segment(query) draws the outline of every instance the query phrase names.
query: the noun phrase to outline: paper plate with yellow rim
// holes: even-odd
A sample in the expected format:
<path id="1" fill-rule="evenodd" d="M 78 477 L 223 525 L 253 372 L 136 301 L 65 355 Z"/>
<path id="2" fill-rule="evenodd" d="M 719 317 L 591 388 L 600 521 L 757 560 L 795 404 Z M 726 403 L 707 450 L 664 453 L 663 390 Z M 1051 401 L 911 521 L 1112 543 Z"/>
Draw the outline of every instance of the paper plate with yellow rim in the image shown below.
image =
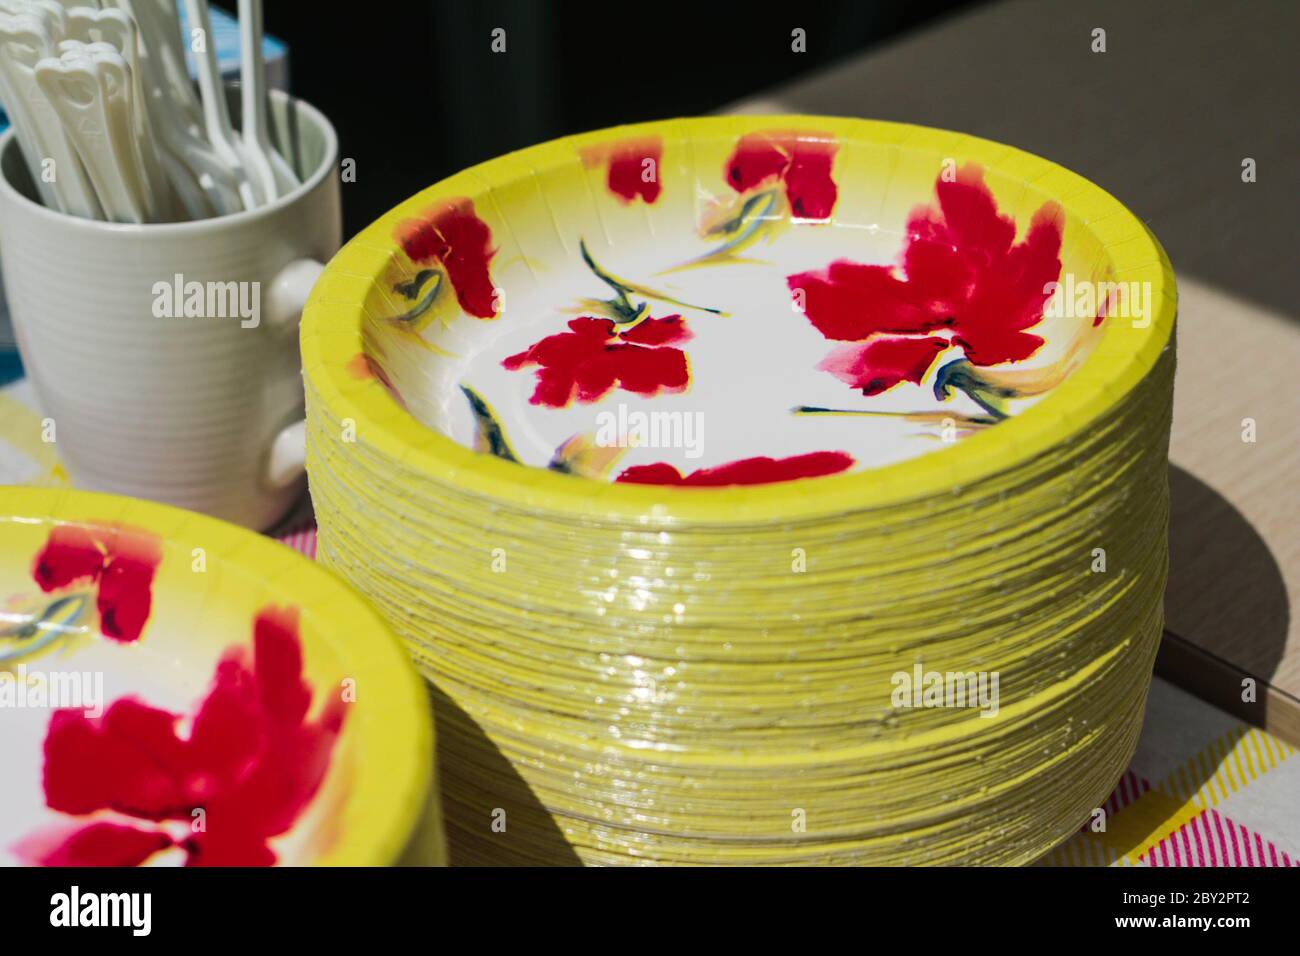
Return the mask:
<path id="1" fill-rule="evenodd" d="M 430 795 L 433 744 L 431 720 L 423 686 L 388 629 L 354 593 L 324 570 L 276 542 L 204 516 L 129 498 L 64 490 L 0 487 L 0 756 L 7 774 L 0 803 L 0 860 L 19 865 L 226 865 L 385 864 L 405 858 L 436 862 L 442 857 L 440 825 Z"/>
<path id="2" fill-rule="evenodd" d="M 508 500 L 580 514 L 636 515 L 669 501 L 674 515 L 725 521 L 814 513 L 978 480 L 1005 461 L 1006 448 L 1031 456 L 1105 410 L 1111 397 L 1149 372 L 1170 340 L 1175 301 L 1168 261 L 1140 221 L 1089 181 L 1030 154 L 974 137 L 900 124 L 817 117 L 782 116 L 670 121 L 575 136 L 499 158 L 444 181 L 395 208 L 349 243 L 318 284 L 303 335 L 304 363 L 313 388 L 349 413 L 368 442 L 433 475 L 471 475 L 479 488 Z M 673 496 L 667 485 L 745 485 L 824 475 L 815 502 L 792 486 Z M 659 485 L 606 492 L 559 479 L 560 471 L 624 485 Z"/>
<path id="3" fill-rule="evenodd" d="M 976 137 L 900 124 L 822 117 L 783 116 L 674 120 L 581 134 L 497 158 L 428 188 L 365 229 L 330 264 L 314 291 L 302 325 L 309 473 L 320 526 L 320 557 L 370 597 L 450 704 L 447 725 L 449 828 L 469 861 L 551 861 L 559 845 L 584 862 L 1027 862 L 1066 837 L 1111 787 L 1132 752 L 1160 629 L 1176 294 L 1167 258 L 1141 221 L 1096 185 L 1046 160 Z M 1003 697 L 983 713 L 893 693 L 914 674 L 987 676 Z M 493 778 L 500 793 L 520 779 L 544 811 L 489 837 L 475 821 L 492 811 Z"/>

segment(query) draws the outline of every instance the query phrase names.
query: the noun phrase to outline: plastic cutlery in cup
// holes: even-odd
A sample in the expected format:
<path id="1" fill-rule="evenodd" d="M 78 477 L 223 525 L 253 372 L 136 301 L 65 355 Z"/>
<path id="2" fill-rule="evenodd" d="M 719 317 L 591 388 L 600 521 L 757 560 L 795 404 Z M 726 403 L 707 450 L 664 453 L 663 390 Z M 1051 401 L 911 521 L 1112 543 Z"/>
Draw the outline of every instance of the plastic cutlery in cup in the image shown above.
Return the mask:
<path id="1" fill-rule="evenodd" d="M 177 178 L 159 154 L 162 147 L 156 140 L 142 77 L 142 59 L 139 51 L 135 21 L 124 11 L 116 9 L 101 10 L 79 5 L 67 14 L 67 34 L 70 39 L 90 44 L 105 43 L 125 59 L 131 78 L 129 102 L 134 138 L 146 180 L 150 183 L 155 194 L 158 217 L 165 222 L 175 218 L 177 198 L 190 218 L 201 218 L 207 205 L 192 176 L 187 173 Z"/>
<path id="2" fill-rule="evenodd" d="M 139 69 L 133 69 L 133 60 L 136 65 L 134 24 L 127 39 L 131 42 L 121 44 L 132 56 L 124 56 L 116 43 L 101 42 L 90 43 L 69 39 L 59 44 L 59 53 L 116 53 L 121 56 L 130 75 L 130 88 L 125 93 L 127 101 L 124 108 L 130 113 L 133 147 L 148 190 L 146 194 L 152 196 L 153 221 L 170 222 L 178 219 L 178 212 L 184 212 L 183 220 L 209 219 L 213 208 L 198 181 L 198 175 L 188 165 L 177 159 L 165 144 L 156 139 L 140 80 Z M 119 16 L 126 16 L 119 10 L 111 10 Z"/>
<path id="3" fill-rule="evenodd" d="M 155 222 L 171 217 L 170 192 L 165 182 L 153 183 L 146 171 L 132 112 L 134 107 L 132 79 L 127 61 L 108 43 L 99 42 L 88 45 L 86 49 L 100 75 L 101 84 L 107 93 L 106 106 L 109 122 L 110 141 L 123 178 L 145 211 L 146 221 Z"/>
<path id="4" fill-rule="evenodd" d="M 136 195 L 119 160 L 120 150 L 114 147 L 115 126 L 109 108 L 109 78 L 88 55 L 67 54 L 68 60 L 48 57 L 35 64 L 36 82 L 58 115 L 78 152 L 109 219 L 117 222 L 142 223 L 147 220 L 143 203 Z"/>
<path id="5" fill-rule="evenodd" d="M 301 184 L 294 170 L 271 142 L 262 54 L 262 0 L 239 0 L 241 31 L 241 132 L 232 129 L 227 91 L 220 78 L 207 0 L 185 0 L 200 94 L 190 78 L 176 0 L 0 0 L 0 23 L 10 30 L 9 39 L 0 34 L 0 95 L 10 102 L 23 152 L 46 206 L 85 217 L 124 222 L 164 222 L 181 218 L 198 219 L 256 208 L 293 191 Z"/>
<path id="6" fill-rule="evenodd" d="M 179 193 L 183 187 L 178 184 L 181 171 L 192 171 L 203 196 L 219 216 L 245 209 L 235 176 L 207 142 L 182 123 L 178 117 L 156 104 L 159 108 L 153 114 L 154 128 L 160 132 L 165 150 L 160 156 L 170 156 L 176 167 L 172 168 L 170 176 Z"/>
<path id="7" fill-rule="evenodd" d="M 28 0 L 29 12 L 42 21 L 50 35 L 52 42 L 56 43 L 64 37 L 66 29 L 66 11 L 64 6 L 54 0 Z"/>
<path id="8" fill-rule="evenodd" d="M 141 43 L 141 59 L 145 67 L 146 91 L 151 97 L 160 96 L 168 109 L 178 111 L 182 124 L 202 128 L 202 110 L 194 91 L 184 52 L 176 0 L 109 0 L 110 5 L 128 14 L 136 24 Z"/>
<path id="9" fill-rule="evenodd" d="M 243 209 L 234 178 L 203 140 L 199 107 L 188 78 L 180 42 L 179 24 L 174 6 L 151 0 L 116 0 L 116 9 L 136 26 L 136 58 L 126 57 L 139 87 L 141 122 L 155 146 L 159 162 L 173 191 L 190 219 L 201 219 Z M 184 77 L 180 82 L 172 74 Z"/>
<path id="10" fill-rule="evenodd" d="M 206 0 L 185 0 L 185 6 L 191 27 L 201 31 L 204 39 L 201 50 L 195 51 L 195 62 L 206 131 L 213 150 L 233 174 L 245 209 L 253 209 L 265 202 L 266 195 L 260 185 L 250 178 L 248 159 L 233 131 L 212 37 L 210 17 Z"/>
<path id="11" fill-rule="evenodd" d="M 110 43 L 100 41 L 88 43 L 73 39 L 65 39 L 58 44 L 59 60 L 72 65 L 87 57 L 95 64 L 107 95 L 106 106 L 109 122 L 107 130 L 114 161 L 135 202 L 143 208 L 147 221 L 159 221 L 161 195 L 145 171 L 131 116 L 131 81 L 127 64 Z"/>
<path id="12" fill-rule="evenodd" d="M 8 66 L 3 61 L 8 54 L 0 47 L 0 100 L 5 104 L 12 121 L 22 154 L 27 164 L 30 177 L 40 193 L 43 204 L 54 209 L 65 210 L 67 204 L 53 182 L 44 175 L 43 162 L 46 152 L 38 137 L 35 124 L 30 117 L 29 107 L 25 98 L 19 95 L 18 88 L 11 80 Z M 0 8 L 4 13 L 0 15 L 0 43 L 9 43 L 4 33 L 10 29 L 13 4 L 2 4 Z"/>
<path id="13" fill-rule="evenodd" d="M 20 134 L 25 153 L 30 146 L 28 162 L 35 165 L 32 172 L 43 199 L 51 208 L 86 218 L 100 218 L 101 207 L 88 174 L 67 136 L 59 117 L 38 86 L 35 75 L 36 62 L 54 54 L 54 41 L 42 20 L 32 15 L 0 16 L 0 74 L 3 78 L 3 96 Z M 45 160 L 53 160 L 53 177 L 46 176 Z"/>
<path id="14" fill-rule="evenodd" d="M 289 192 L 300 183 L 288 164 L 270 143 L 267 118 L 265 72 L 262 49 L 263 39 L 263 22 L 262 0 L 238 0 L 241 58 L 241 132 L 245 154 L 253 171 L 258 177 L 268 201 Z"/>

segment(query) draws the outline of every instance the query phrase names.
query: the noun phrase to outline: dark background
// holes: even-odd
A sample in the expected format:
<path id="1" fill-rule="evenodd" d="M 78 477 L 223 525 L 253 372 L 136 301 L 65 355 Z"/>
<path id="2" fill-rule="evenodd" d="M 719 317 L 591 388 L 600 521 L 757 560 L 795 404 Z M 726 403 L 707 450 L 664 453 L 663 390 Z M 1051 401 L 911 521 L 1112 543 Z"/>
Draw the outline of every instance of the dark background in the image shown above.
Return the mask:
<path id="1" fill-rule="evenodd" d="M 350 235 L 408 196 L 454 172 L 507 151 L 571 133 L 623 123 L 704 113 L 787 79 L 817 69 L 972 4 L 970 0 L 858 0 L 854 2 L 810 2 L 784 7 L 766 2 L 654 3 L 625 0 L 598 3 L 564 0 L 381 0 L 360 4 L 266 1 L 266 30 L 289 43 L 291 90 L 323 110 L 339 130 L 342 157 L 356 159 L 358 180 L 342 189 L 346 234 Z M 506 29 L 506 53 L 492 53 L 491 34 L 497 26 Z M 807 53 L 791 52 L 791 30 L 806 30 Z"/>

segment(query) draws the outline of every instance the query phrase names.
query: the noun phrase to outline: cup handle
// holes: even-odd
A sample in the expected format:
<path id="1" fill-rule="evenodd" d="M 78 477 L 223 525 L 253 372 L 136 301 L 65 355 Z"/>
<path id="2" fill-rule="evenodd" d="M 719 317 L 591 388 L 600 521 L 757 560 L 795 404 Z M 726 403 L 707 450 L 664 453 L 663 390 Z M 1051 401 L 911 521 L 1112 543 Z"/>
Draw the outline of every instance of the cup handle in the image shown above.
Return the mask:
<path id="1" fill-rule="evenodd" d="M 274 489 L 287 488 L 299 479 L 305 472 L 305 420 L 298 420 L 283 428 L 272 441 L 266 464 L 266 481 Z"/>
<path id="2" fill-rule="evenodd" d="M 301 319 L 302 311 L 312 288 L 324 268 L 323 264 L 315 260 L 305 258 L 292 261 L 281 270 L 271 282 L 267 299 L 267 320 L 273 331 L 287 335 L 297 329 Z M 268 484 L 277 489 L 286 488 L 298 480 L 305 472 L 305 421 L 299 419 L 282 429 L 273 440 L 268 454 L 265 477 Z"/>
<path id="3" fill-rule="evenodd" d="M 283 335 L 297 330 L 305 304 L 311 290 L 324 268 L 323 264 L 313 259 L 304 258 L 291 261 L 271 281 L 266 299 L 266 317 L 269 325 Z"/>

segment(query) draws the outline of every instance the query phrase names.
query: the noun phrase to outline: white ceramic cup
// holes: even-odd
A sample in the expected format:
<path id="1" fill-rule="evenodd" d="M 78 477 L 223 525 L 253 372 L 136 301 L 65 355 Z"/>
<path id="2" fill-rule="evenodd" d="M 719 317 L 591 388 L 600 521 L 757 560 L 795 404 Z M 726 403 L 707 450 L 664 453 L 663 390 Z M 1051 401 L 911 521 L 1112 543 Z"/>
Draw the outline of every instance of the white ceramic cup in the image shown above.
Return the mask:
<path id="1" fill-rule="evenodd" d="M 260 530 L 273 525 L 301 495 L 303 395 L 296 334 L 302 306 L 323 265 L 339 247 L 341 236 L 337 135 L 318 110 L 279 91 L 271 91 L 271 134 L 303 181 L 300 187 L 265 207 L 203 221 L 137 225 L 112 224 L 65 215 L 41 206 L 11 130 L 0 139 L 0 260 L 20 354 L 47 419 L 46 429 L 76 486 L 168 502 Z"/>

